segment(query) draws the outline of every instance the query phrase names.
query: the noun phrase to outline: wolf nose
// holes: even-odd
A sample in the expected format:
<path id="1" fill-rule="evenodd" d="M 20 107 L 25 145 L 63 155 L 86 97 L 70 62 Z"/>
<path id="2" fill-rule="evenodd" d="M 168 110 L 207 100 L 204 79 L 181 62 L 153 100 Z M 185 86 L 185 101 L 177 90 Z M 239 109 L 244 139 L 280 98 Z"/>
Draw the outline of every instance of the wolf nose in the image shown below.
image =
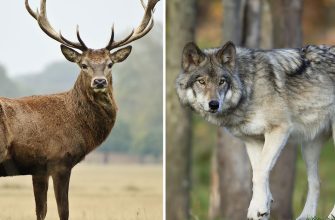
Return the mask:
<path id="1" fill-rule="evenodd" d="M 94 79 L 93 83 L 93 87 L 94 86 L 98 88 L 104 88 L 107 84 L 107 80 L 105 79 L 102 78 L 98 79 Z"/>
<path id="2" fill-rule="evenodd" d="M 213 100 L 209 102 L 209 108 L 212 110 L 217 110 L 219 107 L 219 102 L 215 100 Z"/>

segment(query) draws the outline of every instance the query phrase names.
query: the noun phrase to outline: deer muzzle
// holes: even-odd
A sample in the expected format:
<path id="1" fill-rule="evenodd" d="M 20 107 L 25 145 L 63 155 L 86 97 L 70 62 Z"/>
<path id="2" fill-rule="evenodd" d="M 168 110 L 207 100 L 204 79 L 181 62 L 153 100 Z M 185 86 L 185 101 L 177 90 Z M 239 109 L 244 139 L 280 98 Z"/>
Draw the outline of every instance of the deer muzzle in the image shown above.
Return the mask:
<path id="1" fill-rule="evenodd" d="M 91 86 L 94 90 L 94 91 L 98 92 L 103 91 L 107 88 L 108 84 L 108 82 L 106 78 L 104 77 L 96 77 L 92 79 Z"/>

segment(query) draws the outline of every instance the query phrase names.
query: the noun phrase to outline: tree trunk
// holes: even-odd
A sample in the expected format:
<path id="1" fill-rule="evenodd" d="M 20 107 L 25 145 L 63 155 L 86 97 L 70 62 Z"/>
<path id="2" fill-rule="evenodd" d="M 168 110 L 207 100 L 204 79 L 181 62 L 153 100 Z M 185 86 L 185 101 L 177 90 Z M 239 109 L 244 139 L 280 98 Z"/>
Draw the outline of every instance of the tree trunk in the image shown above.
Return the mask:
<path id="1" fill-rule="evenodd" d="M 225 219 L 236 220 L 245 219 L 247 214 L 247 209 L 251 196 L 251 177 L 250 166 L 244 145 L 241 141 L 230 134 L 223 128 L 219 128 L 218 133 L 218 144 L 216 152 L 217 162 L 217 169 L 212 170 L 218 172 L 218 174 L 212 173 L 212 176 L 218 175 L 219 179 L 219 185 L 212 181 L 211 200 L 209 216 L 212 219 L 220 215 Z M 224 14 L 223 37 L 225 41 L 231 40 L 236 44 L 240 46 L 245 39 L 244 34 L 245 27 L 244 20 L 247 0 L 223 0 Z M 216 192 L 220 192 L 220 200 L 215 200 Z M 247 40 L 250 42 L 254 39 L 259 39 L 259 36 L 252 36 L 252 38 Z M 221 213 L 216 213 L 217 209 L 214 208 L 218 206 L 221 207 Z M 249 30 L 257 33 L 259 32 L 250 29 Z"/>
<path id="2" fill-rule="evenodd" d="M 268 3 L 263 0 L 240 0 L 236 1 L 232 0 L 223 0 L 224 10 L 225 10 L 224 17 L 223 36 L 225 41 L 233 40 L 236 45 L 254 48 L 258 48 L 262 45 L 278 47 L 299 47 L 301 43 L 301 0 L 271 0 L 271 5 L 270 10 L 268 5 L 261 3 Z M 217 215 L 215 207 L 220 206 L 222 211 L 222 215 L 223 219 L 237 220 L 241 219 L 245 219 L 250 200 L 251 190 L 251 170 L 249 161 L 244 146 L 240 141 L 228 134 L 225 130 L 220 128 L 219 133 L 218 149 L 216 150 L 217 158 L 217 165 L 212 168 L 212 180 L 217 175 L 219 176 L 219 183 L 212 181 L 211 200 L 209 216 L 212 220 Z M 295 166 L 296 150 L 295 146 L 288 145 L 283 151 L 275 167 L 271 176 L 271 188 L 275 201 L 272 207 L 272 217 L 279 220 L 284 219 L 292 219 L 292 197 L 294 185 Z M 219 187 L 220 191 L 220 200 L 215 200 L 215 193 Z M 272 17 L 269 14 L 271 9 Z M 284 14 L 288 16 L 281 16 Z"/>
<path id="3" fill-rule="evenodd" d="M 167 70 L 166 74 L 167 78 L 167 120 L 166 129 L 167 133 L 166 138 L 166 165 L 167 169 L 166 174 L 166 193 L 167 197 L 166 208 L 166 212 L 167 220 L 185 220 L 190 219 L 190 185 L 191 187 L 190 174 L 191 158 L 192 120 L 190 111 L 181 107 L 175 91 L 175 80 L 181 68 L 181 58 L 182 50 L 185 44 L 194 39 L 194 30 L 196 14 L 195 0 L 168 0 L 167 5 Z"/>
<path id="4" fill-rule="evenodd" d="M 302 44 L 302 33 L 301 24 L 302 12 L 302 8 L 303 0 L 269 0 L 272 17 L 273 23 L 273 37 L 274 47 L 280 47 L 278 48 L 289 47 L 300 47 Z"/>
<path id="5" fill-rule="evenodd" d="M 293 192 L 294 188 L 295 170 L 297 150 L 296 146 L 288 144 L 282 152 L 274 168 L 270 179 L 271 183 L 271 188 L 274 198 L 274 202 L 272 206 L 272 217 L 279 220 L 293 219 L 292 202 Z M 301 16 L 302 16 L 302 0 L 270 0 L 270 8 L 272 16 L 273 26 L 273 47 L 277 48 L 294 47 L 301 47 L 302 41 Z"/>
<path id="6" fill-rule="evenodd" d="M 220 190 L 221 214 L 223 219 L 236 220 L 246 219 L 248 206 L 251 198 L 251 171 L 246 150 L 243 143 L 238 139 L 233 136 L 223 128 L 220 128 L 218 132 L 218 165 L 220 181 Z"/>

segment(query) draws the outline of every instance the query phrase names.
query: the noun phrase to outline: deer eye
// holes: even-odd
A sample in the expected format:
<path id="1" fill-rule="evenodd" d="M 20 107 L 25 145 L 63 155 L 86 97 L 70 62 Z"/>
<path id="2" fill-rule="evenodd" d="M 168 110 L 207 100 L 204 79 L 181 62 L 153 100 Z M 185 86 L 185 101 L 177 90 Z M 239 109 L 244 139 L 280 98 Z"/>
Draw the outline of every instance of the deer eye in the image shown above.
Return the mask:
<path id="1" fill-rule="evenodd" d="M 219 85 L 223 85 L 225 82 L 225 80 L 224 79 L 220 79 L 219 84 Z"/>
<path id="2" fill-rule="evenodd" d="M 198 81 L 201 85 L 205 85 L 205 80 L 201 79 L 198 80 Z"/>
<path id="3" fill-rule="evenodd" d="M 113 65 L 113 63 L 109 63 L 108 66 L 109 69 L 111 69 Z"/>
<path id="4" fill-rule="evenodd" d="M 86 64 L 81 64 L 81 68 L 85 70 L 89 68 L 88 67 Z"/>

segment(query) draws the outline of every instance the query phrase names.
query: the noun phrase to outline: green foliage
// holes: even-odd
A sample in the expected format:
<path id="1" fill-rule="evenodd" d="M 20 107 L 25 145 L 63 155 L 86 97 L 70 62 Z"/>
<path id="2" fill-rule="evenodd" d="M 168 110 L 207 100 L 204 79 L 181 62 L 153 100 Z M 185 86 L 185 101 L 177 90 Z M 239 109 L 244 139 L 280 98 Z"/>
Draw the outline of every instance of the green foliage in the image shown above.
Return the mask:
<path id="1" fill-rule="evenodd" d="M 50 94 L 57 92 L 62 92 L 68 90 L 72 88 L 76 79 L 78 75 L 79 71 L 78 67 L 74 64 L 64 61 L 56 62 L 46 66 L 44 70 L 38 73 L 28 73 L 21 76 L 14 78 L 15 82 L 17 82 L 22 86 L 29 88 L 31 91 L 26 93 L 22 95 Z"/>
<path id="2" fill-rule="evenodd" d="M 12 81 L 7 75 L 6 68 L 0 65 L 0 96 L 9 97 L 17 97 L 23 94 L 25 91 L 24 89 Z"/>
<path id="3" fill-rule="evenodd" d="M 131 150 L 132 146 L 133 138 L 130 132 L 130 129 L 128 124 L 122 121 L 119 121 L 116 127 L 112 130 L 113 138 L 109 138 L 102 144 L 101 151 L 108 152 L 129 153 Z"/>

